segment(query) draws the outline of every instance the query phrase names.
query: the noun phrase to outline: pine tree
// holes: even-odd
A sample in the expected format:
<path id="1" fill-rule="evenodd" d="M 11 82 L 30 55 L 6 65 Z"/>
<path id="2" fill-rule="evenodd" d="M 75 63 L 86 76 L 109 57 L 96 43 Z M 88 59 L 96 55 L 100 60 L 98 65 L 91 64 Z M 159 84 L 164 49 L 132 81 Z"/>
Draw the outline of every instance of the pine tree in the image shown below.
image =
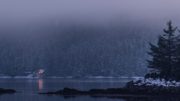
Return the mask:
<path id="1" fill-rule="evenodd" d="M 173 27 L 171 22 L 170 20 L 167 24 L 168 28 L 163 30 L 165 34 L 159 36 L 157 45 L 154 45 L 150 43 L 150 50 L 149 55 L 153 58 L 150 60 L 148 60 L 148 67 L 154 69 L 152 70 L 156 70 L 156 73 L 154 72 L 151 74 L 157 74 L 154 76 L 157 76 L 161 78 L 170 79 L 174 79 L 174 71 L 176 67 L 177 61 L 176 55 L 177 47 L 177 41 L 178 37 L 175 33 L 177 29 L 176 27 Z"/>
<path id="2" fill-rule="evenodd" d="M 176 55 L 175 60 L 176 58 L 176 62 L 175 66 L 177 66 L 173 69 L 173 73 L 176 80 L 180 80 L 180 35 L 178 36 L 176 37 L 178 37 L 177 40 L 177 46 Z M 179 31 L 180 33 L 180 30 Z"/>

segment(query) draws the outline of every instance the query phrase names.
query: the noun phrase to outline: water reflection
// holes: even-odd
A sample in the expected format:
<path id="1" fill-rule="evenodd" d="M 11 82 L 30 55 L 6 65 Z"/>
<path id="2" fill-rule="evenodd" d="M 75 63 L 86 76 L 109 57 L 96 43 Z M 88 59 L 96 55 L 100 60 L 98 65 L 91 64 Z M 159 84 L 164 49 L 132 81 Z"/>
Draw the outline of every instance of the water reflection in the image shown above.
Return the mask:
<path id="1" fill-rule="evenodd" d="M 44 79 L 40 78 L 42 79 L 0 79 L 0 87 L 4 88 L 8 88 L 15 89 L 20 93 L 13 94 L 11 95 L 7 94 L 0 96 L 0 101 L 126 101 L 126 100 L 121 98 L 115 99 L 103 97 L 100 98 L 88 96 L 82 96 L 70 98 L 68 99 L 62 96 L 55 96 L 39 95 L 38 92 L 54 91 L 62 89 L 65 87 L 73 88 L 83 90 L 87 90 L 95 88 L 112 88 L 123 87 L 128 80 L 129 82 L 129 78 L 127 79 L 117 79 L 117 78 L 113 80 L 105 79 L 73 79 L 66 79 L 62 78 L 62 79 L 57 78 L 51 79 Z"/>
<path id="2" fill-rule="evenodd" d="M 173 97 L 173 96 L 152 97 L 142 97 L 144 98 L 136 97 L 131 97 L 127 98 L 121 97 L 107 97 L 87 96 L 81 96 L 73 97 L 69 98 L 61 96 L 55 96 L 39 95 L 38 92 L 55 91 L 61 89 L 62 89 L 65 87 L 73 88 L 83 90 L 87 90 L 95 88 L 112 88 L 123 87 L 128 80 L 126 79 L 116 79 L 112 80 L 106 79 L 85 79 L 80 80 L 72 79 L 33 79 L 29 80 L 25 79 L 1 79 L 0 82 L 0 87 L 4 88 L 8 88 L 15 89 L 20 92 L 23 92 L 10 95 L 1 95 L 0 97 L 0 101 L 180 101 L 180 97 L 177 95 Z"/>
<path id="3" fill-rule="evenodd" d="M 41 91 L 43 90 L 43 83 L 44 85 L 43 79 L 38 79 L 38 90 Z"/>

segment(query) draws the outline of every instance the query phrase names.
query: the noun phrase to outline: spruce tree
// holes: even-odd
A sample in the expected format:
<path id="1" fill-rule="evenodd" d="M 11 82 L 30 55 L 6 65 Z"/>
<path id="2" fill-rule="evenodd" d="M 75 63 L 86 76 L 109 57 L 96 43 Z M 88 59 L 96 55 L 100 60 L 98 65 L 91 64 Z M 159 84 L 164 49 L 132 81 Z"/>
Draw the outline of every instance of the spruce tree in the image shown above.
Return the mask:
<path id="1" fill-rule="evenodd" d="M 154 76 L 166 79 L 173 79 L 175 78 L 174 71 L 176 67 L 177 63 L 177 57 L 176 59 L 177 53 L 176 55 L 177 47 L 177 41 L 178 37 L 175 33 L 177 29 L 176 27 L 173 27 L 171 22 L 170 20 L 167 24 L 167 29 L 165 29 L 163 30 L 165 34 L 159 36 L 158 40 L 157 45 L 150 43 L 150 50 L 149 55 L 153 58 L 149 60 L 148 61 L 148 67 L 154 69 L 152 70 L 156 70 L 156 73 L 151 73 L 153 74 L 157 74 Z M 158 70 L 158 74 L 157 72 Z"/>
<path id="2" fill-rule="evenodd" d="M 175 60 L 176 58 L 176 62 L 175 66 L 176 66 L 173 70 L 173 74 L 175 78 L 175 79 L 179 81 L 180 79 L 180 35 L 178 36 L 176 37 L 178 37 L 177 40 L 177 46 L 176 55 Z M 180 30 L 179 31 L 180 33 Z"/>

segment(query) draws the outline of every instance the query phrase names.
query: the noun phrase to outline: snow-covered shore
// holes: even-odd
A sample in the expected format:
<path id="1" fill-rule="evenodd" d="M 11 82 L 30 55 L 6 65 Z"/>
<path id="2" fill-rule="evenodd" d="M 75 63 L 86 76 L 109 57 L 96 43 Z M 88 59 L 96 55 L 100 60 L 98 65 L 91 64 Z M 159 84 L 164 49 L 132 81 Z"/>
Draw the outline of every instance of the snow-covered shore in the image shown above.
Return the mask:
<path id="1" fill-rule="evenodd" d="M 143 78 L 139 78 L 137 79 L 136 79 L 132 81 L 135 86 L 150 86 L 165 87 L 180 87 L 180 82 L 176 81 L 168 81 L 164 79 L 155 79 L 149 78 L 147 79 Z"/>

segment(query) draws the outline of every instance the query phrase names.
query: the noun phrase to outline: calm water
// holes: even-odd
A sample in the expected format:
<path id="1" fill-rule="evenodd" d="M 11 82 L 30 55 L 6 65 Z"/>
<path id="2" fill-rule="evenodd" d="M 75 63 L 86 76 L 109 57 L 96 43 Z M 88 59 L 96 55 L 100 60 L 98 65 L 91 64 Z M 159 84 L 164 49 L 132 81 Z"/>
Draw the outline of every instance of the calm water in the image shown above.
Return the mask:
<path id="1" fill-rule="evenodd" d="M 0 95 L 0 101 L 153 101 L 164 101 L 164 99 L 140 99 L 131 98 L 127 99 L 115 98 L 117 99 L 109 98 L 95 98 L 88 96 L 84 96 L 72 98 L 66 98 L 62 96 L 58 96 L 54 95 L 50 96 L 44 95 L 38 95 L 38 92 L 49 91 L 55 91 L 59 89 L 61 89 L 65 87 L 78 88 L 76 89 L 87 90 L 93 88 L 103 88 L 118 87 L 122 87 L 131 79 L 0 79 L 0 87 L 7 88 L 17 89 L 18 93 L 10 95 Z M 173 99 L 172 99 L 166 101 L 177 101 Z"/>
<path id="2" fill-rule="evenodd" d="M 0 101 L 112 101 L 112 99 L 104 98 L 92 98 L 88 96 L 72 98 L 65 98 L 61 96 L 52 96 L 42 95 L 38 95 L 38 92 L 49 91 L 55 91 L 61 89 L 65 87 L 78 88 L 76 89 L 87 90 L 93 88 L 101 88 L 118 87 L 122 87 L 128 81 L 130 81 L 127 79 L 0 79 L 0 87 L 5 88 L 10 88 L 15 89 L 19 92 L 18 93 L 11 95 L 1 95 L 0 97 Z M 117 100 L 119 101 L 119 99 Z M 114 99 L 113 101 L 115 101 Z"/>

